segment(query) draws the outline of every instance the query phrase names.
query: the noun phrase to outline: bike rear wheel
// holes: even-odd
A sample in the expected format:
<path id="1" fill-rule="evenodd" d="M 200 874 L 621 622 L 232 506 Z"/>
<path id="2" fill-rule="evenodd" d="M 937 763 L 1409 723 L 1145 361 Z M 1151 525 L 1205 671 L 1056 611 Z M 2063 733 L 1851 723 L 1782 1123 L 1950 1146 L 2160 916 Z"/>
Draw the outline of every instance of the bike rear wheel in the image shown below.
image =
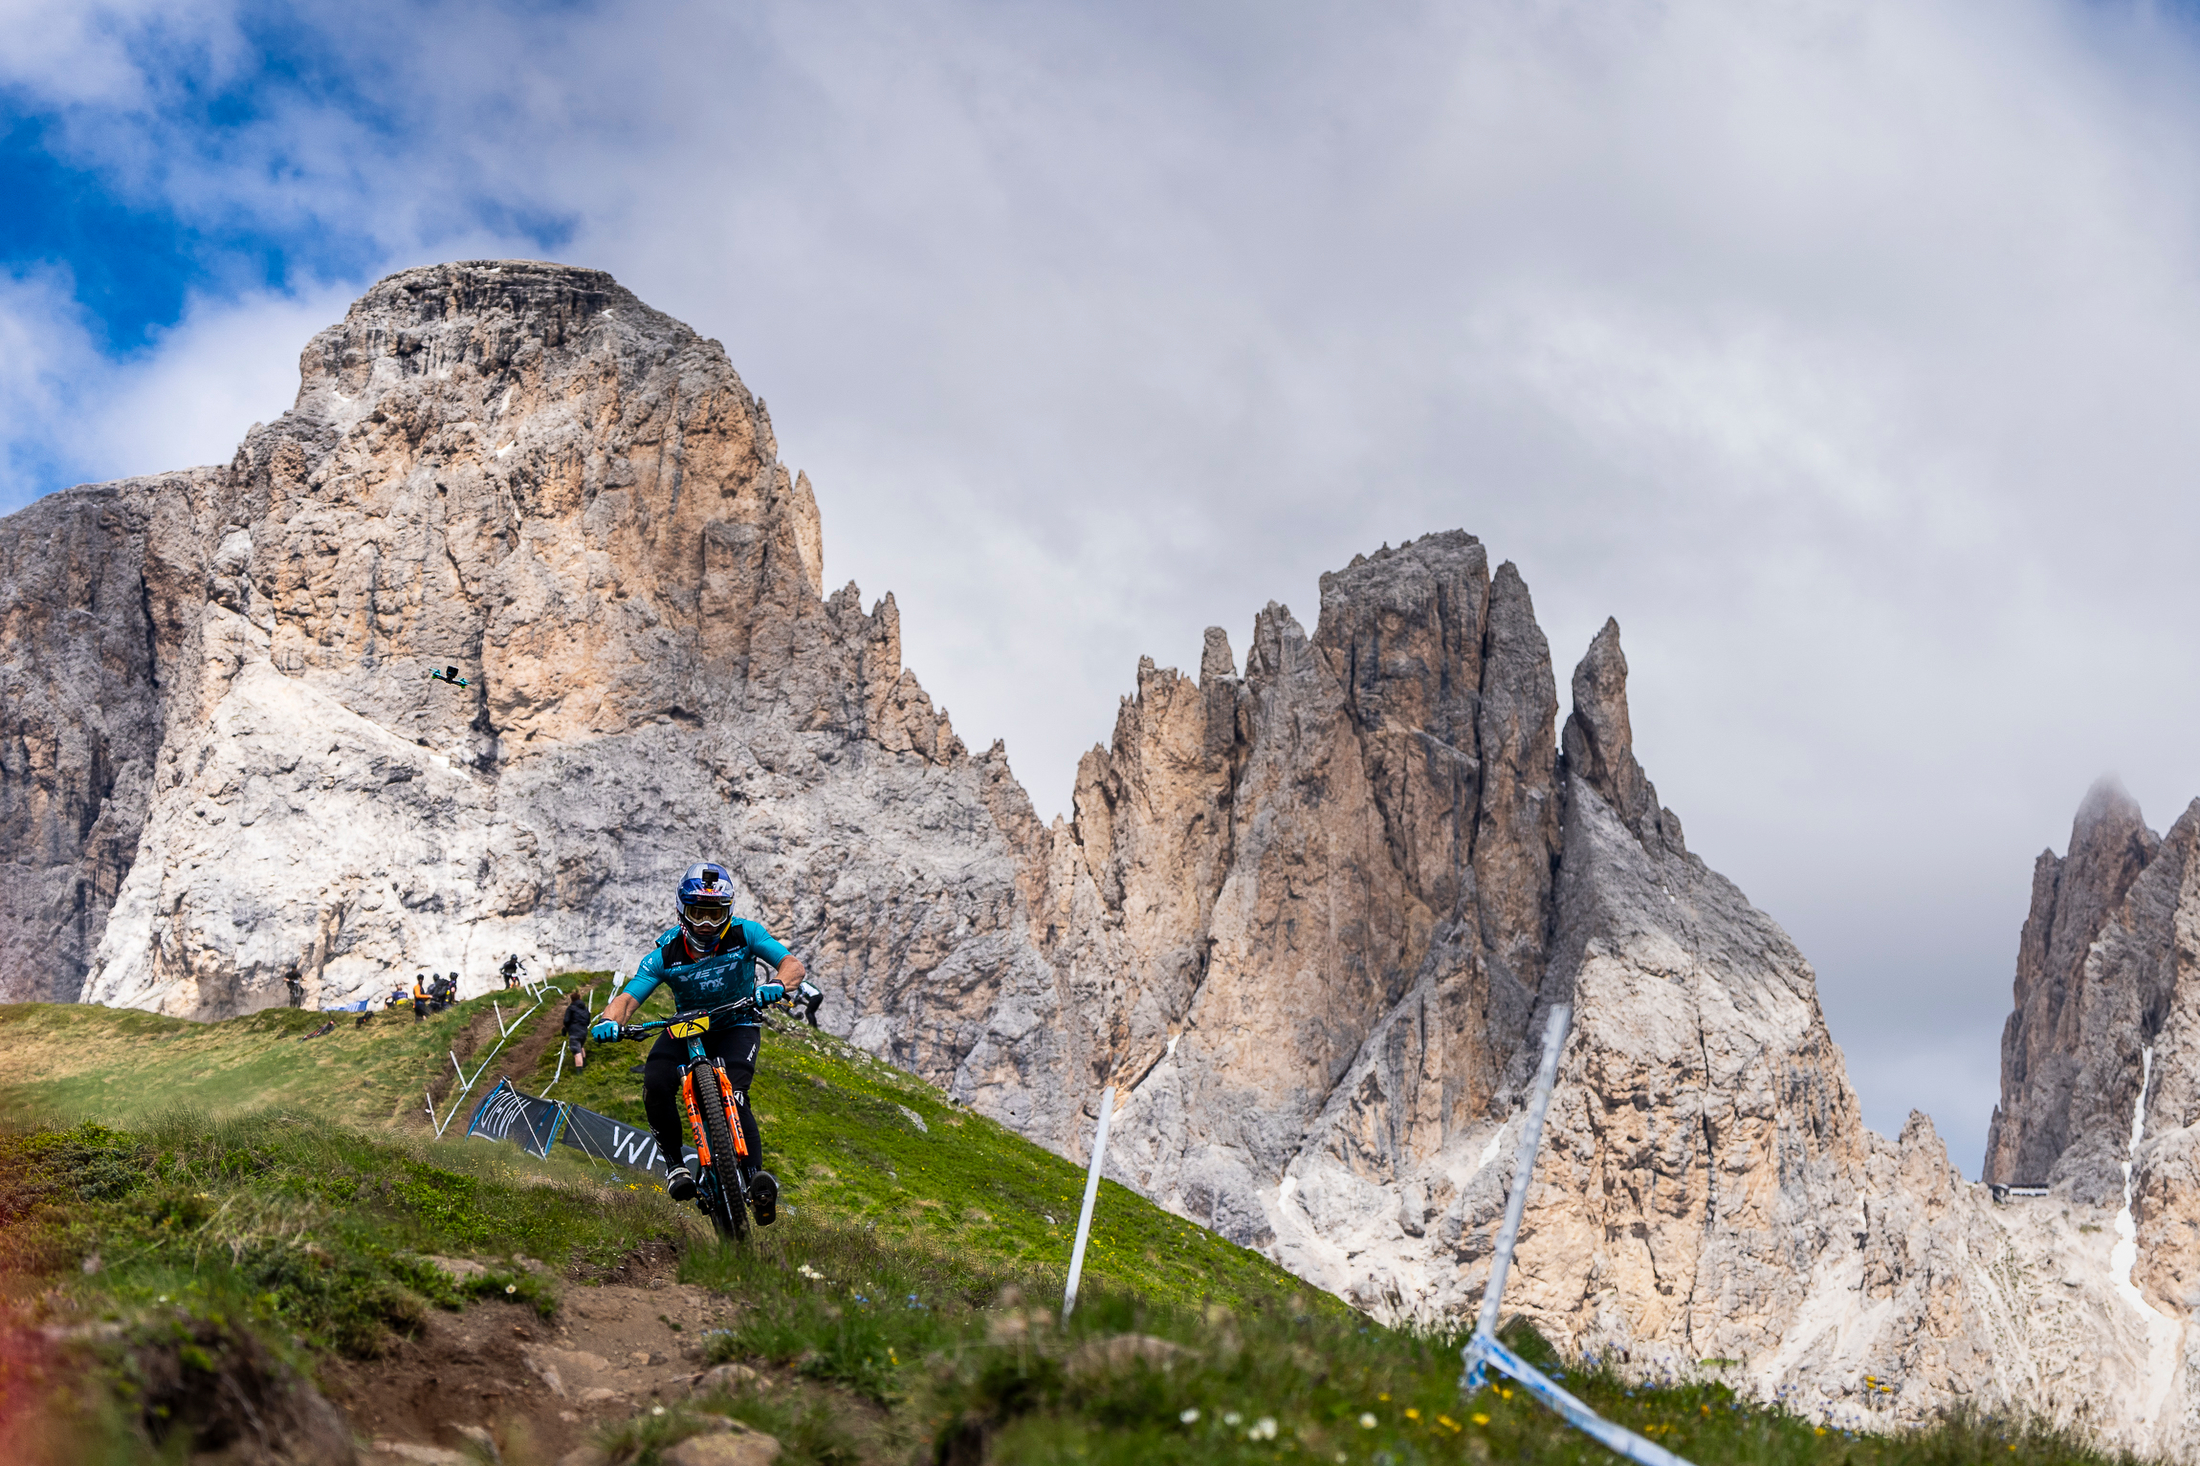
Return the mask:
<path id="1" fill-rule="evenodd" d="M 709 1167 L 715 1179 L 718 1204 L 713 1219 L 722 1236 L 737 1242 L 748 1236 L 749 1224 L 745 1181 L 735 1149 L 732 1126 L 739 1121 L 729 1114 L 715 1067 L 705 1063 L 692 1072 L 696 1102 L 702 1120 L 710 1154 Z"/>

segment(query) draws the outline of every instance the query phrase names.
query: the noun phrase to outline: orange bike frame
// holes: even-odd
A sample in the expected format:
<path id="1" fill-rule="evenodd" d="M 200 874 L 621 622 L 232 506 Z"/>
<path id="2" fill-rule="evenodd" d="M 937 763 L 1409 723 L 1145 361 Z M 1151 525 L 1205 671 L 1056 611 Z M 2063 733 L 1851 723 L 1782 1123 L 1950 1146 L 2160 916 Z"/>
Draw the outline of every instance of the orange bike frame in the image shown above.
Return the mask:
<path id="1" fill-rule="evenodd" d="M 701 1164 L 708 1167 L 711 1163 L 708 1134 L 702 1121 L 694 1090 L 694 1070 L 692 1066 L 683 1073 L 682 1094 L 693 1131 L 697 1138 Z M 712 1063 L 708 1069 L 717 1079 L 724 1101 L 724 1112 L 727 1116 L 737 1157 L 747 1159 L 744 1129 L 734 1103 L 730 1080 L 721 1068 Z"/>

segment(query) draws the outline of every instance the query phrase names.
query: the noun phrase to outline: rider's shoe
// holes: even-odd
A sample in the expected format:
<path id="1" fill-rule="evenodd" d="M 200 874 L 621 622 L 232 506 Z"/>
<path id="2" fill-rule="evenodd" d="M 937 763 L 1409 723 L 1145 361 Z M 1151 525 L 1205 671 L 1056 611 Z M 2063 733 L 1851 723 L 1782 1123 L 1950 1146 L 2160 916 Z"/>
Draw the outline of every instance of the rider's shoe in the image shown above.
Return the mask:
<path id="1" fill-rule="evenodd" d="M 748 1182 L 750 1207 L 758 1226 L 770 1226 L 775 1221 L 778 1196 L 778 1185 L 772 1173 L 760 1169 L 752 1174 Z"/>
<path id="2" fill-rule="evenodd" d="M 672 1167 L 668 1174 L 665 1192 L 675 1201 L 687 1201 L 693 1199 L 697 1189 L 695 1179 L 686 1165 Z"/>

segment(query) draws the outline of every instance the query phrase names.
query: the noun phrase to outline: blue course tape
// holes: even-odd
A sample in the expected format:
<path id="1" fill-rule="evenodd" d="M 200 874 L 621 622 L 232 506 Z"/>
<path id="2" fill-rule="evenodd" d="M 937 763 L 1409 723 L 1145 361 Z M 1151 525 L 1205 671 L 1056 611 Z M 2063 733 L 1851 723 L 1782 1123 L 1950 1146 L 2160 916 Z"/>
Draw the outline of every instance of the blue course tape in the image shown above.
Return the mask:
<path id="1" fill-rule="evenodd" d="M 1635 1433 L 1606 1420 L 1494 1338 L 1478 1333 L 1462 1351 L 1467 1368 L 1462 1383 L 1470 1390 L 1481 1386 L 1488 1366 L 1494 1366 L 1529 1390 L 1539 1401 L 1574 1427 L 1621 1455 L 1647 1466 L 1691 1466 L 1685 1459 Z"/>

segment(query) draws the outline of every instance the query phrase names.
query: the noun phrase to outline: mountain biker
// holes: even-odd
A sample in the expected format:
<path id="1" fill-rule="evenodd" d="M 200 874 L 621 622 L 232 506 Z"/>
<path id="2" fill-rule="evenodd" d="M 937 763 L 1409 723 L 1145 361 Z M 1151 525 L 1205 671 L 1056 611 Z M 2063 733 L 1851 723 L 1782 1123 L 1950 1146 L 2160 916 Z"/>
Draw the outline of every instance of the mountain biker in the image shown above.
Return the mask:
<path id="1" fill-rule="evenodd" d="M 732 916 L 733 886 L 729 872 L 716 863 L 698 863 L 687 870 L 676 893 L 677 924 L 663 933 L 591 1029 L 591 1037 L 602 1042 L 616 1041 L 621 1026 L 661 984 L 670 984 L 678 1011 L 715 1007 L 753 996 L 764 1006 L 782 1000 L 788 986 L 802 982 L 805 965 L 759 923 Z M 748 1151 L 746 1166 L 751 1209 L 759 1226 L 776 1220 L 777 1179 L 763 1168 L 760 1131 L 747 1099 L 760 1047 L 760 1026 L 753 1023 L 712 1028 L 704 1037 L 705 1052 L 724 1064 Z M 647 1056 L 644 1073 L 644 1110 L 668 1165 L 667 1194 L 682 1201 L 694 1197 L 697 1182 L 686 1163 L 677 1101 L 686 1046 L 661 1033 Z M 776 970 L 772 980 L 758 985 L 754 967 L 759 960 Z"/>

